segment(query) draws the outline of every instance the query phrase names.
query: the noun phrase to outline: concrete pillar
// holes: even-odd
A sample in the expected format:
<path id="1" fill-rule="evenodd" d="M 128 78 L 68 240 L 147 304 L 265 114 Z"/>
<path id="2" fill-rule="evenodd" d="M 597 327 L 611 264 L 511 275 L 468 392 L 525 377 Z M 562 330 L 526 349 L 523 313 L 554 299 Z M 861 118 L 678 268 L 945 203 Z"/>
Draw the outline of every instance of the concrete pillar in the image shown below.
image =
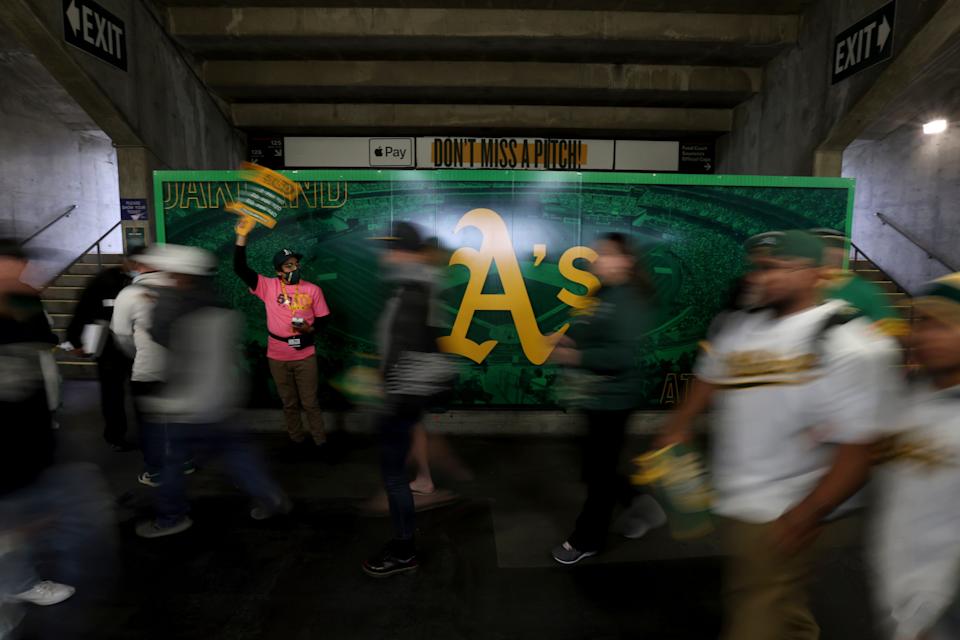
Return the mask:
<path id="1" fill-rule="evenodd" d="M 120 199 L 145 199 L 147 203 L 148 219 L 145 221 L 124 221 L 122 225 L 124 248 L 125 252 L 141 241 L 148 245 L 156 241 L 155 228 L 156 214 L 153 199 L 153 171 L 164 168 L 159 160 L 146 146 L 117 146 L 117 155 Z"/>

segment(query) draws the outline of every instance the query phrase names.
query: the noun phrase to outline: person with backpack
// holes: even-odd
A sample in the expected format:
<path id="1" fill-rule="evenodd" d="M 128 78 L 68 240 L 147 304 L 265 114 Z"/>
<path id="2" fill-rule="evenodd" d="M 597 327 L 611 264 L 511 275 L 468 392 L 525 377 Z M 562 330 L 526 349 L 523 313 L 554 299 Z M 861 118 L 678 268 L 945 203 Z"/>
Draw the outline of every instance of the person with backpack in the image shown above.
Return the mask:
<path id="1" fill-rule="evenodd" d="M 765 234 L 751 248 L 752 269 L 747 282 L 756 297 L 753 309 L 727 313 L 712 328 L 695 367 L 696 379 L 686 401 L 668 419 L 658 443 L 660 447 L 690 440 L 694 418 L 712 406 L 712 477 L 715 495 L 713 505 L 727 562 L 724 583 L 724 640 L 817 639 L 820 631 L 808 604 L 807 588 L 817 559 L 817 539 L 855 504 L 848 502 L 866 482 L 871 467 L 871 448 L 881 429 L 897 358 L 896 342 L 870 328 L 870 322 L 842 301 L 821 299 L 823 244 L 803 230 Z"/>

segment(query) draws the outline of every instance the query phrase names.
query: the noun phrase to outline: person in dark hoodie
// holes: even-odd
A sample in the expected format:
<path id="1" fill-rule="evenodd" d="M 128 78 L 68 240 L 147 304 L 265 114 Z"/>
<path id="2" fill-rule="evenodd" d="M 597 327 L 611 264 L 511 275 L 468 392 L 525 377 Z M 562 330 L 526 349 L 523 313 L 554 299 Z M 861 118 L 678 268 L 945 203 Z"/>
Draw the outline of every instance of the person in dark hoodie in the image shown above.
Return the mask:
<path id="1" fill-rule="evenodd" d="M 81 576 L 81 555 L 92 544 L 105 544 L 110 537 L 106 530 L 111 523 L 110 500 L 95 465 L 85 464 L 55 464 L 55 438 L 52 422 L 51 400 L 59 382 L 51 349 L 59 342 L 45 317 L 38 292 L 19 281 L 28 263 L 26 254 L 15 240 L 0 239 L 0 415 L 4 416 L 0 424 L 0 603 L 29 603 L 41 606 L 55 605 L 71 597 L 76 589 L 68 584 L 40 579 L 36 572 L 34 553 L 39 549 L 55 549 L 55 569 L 58 579 L 75 583 Z"/>
<path id="2" fill-rule="evenodd" d="M 381 442 L 381 466 L 394 532 L 393 538 L 377 553 L 362 562 L 363 571 L 375 578 L 415 570 L 418 566 L 415 538 L 415 506 L 407 470 L 407 462 L 411 447 L 411 434 L 429 403 L 448 387 L 452 368 L 437 346 L 437 330 L 431 324 L 431 312 L 437 270 L 430 264 L 431 258 L 418 230 L 408 222 L 398 222 L 393 225 L 391 237 L 385 238 L 386 251 L 382 259 L 387 280 L 394 288 L 379 321 L 378 334 L 384 397 L 379 423 Z"/>

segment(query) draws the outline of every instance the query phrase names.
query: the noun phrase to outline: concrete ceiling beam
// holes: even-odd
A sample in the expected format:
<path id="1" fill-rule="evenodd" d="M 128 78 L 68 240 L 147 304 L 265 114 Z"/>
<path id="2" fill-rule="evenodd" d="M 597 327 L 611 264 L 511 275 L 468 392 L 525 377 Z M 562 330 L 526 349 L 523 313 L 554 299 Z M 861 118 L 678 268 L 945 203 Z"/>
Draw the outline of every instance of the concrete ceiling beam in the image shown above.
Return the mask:
<path id="1" fill-rule="evenodd" d="M 911 40 L 883 71 L 870 88 L 832 128 L 815 153 L 813 174 L 817 176 L 840 176 L 842 169 L 842 158 L 844 150 L 876 121 L 881 118 L 883 113 L 914 81 L 918 73 L 940 54 L 941 50 L 960 36 L 960 0 L 945 0 L 939 9 L 926 24 L 916 31 Z"/>
<path id="2" fill-rule="evenodd" d="M 59 37 L 49 31 L 44 23 L 34 12 L 29 3 L 24 0 L 7 0 L 0 3 L 0 21 L 16 35 L 19 41 L 29 48 L 39 61 L 98 127 L 118 145 L 138 146 L 143 144 L 133 127 L 99 85 L 73 57 L 68 51 L 68 45 Z"/>
<path id="3" fill-rule="evenodd" d="M 237 103 L 232 105 L 234 120 L 237 127 L 282 130 L 352 129 L 395 130 L 430 128 L 434 130 L 468 130 L 505 128 L 538 130 L 542 129 L 586 131 L 593 130 L 613 131 L 730 132 L 732 125 L 732 111 L 728 109 L 695 109 L 489 105 L 369 104 Z"/>
<path id="4" fill-rule="evenodd" d="M 184 38 L 249 37 L 299 38 L 387 37 L 426 38 L 516 38 L 622 40 L 677 42 L 729 43 L 756 45 L 788 45 L 797 42 L 800 17 L 793 15 L 603 11 L 508 10 L 418 8 L 292 7 L 175 7 L 168 8 L 168 25 L 171 35 Z"/>
<path id="5" fill-rule="evenodd" d="M 228 94 L 237 89 L 261 92 L 273 88 L 321 90 L 334 87 L 467 88 L 499 89 L 694 92 L 753 94 L 761 89 L 762 71 L 756 68 L 625 64 L 626 65 L 513 62 L 354 61 L 252 61 L 207 61 L 204 65 L 204 81 L 213 89 Z"/>

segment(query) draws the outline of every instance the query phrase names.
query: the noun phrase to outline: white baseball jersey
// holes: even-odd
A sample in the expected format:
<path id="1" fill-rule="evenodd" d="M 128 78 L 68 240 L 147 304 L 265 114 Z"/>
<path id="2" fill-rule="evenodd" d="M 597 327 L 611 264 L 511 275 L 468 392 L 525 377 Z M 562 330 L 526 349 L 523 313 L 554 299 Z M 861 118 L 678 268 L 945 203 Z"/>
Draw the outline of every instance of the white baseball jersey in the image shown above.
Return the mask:
<path id="1" fill-rule="evenodd" d="M 896 431 L 882 441 L 876 474 L 878 505 L 873 549 L 877 578 L 877 592 L 881 610 L 887 615 L 891 638 L 912 638 L 932 627 L 954 599 L 960 579 L 960 387 L 938 391 L 922 383 L 911 389 Z"/>
<path id="2" fill-rule="evenodd" d="M 714 439 L 712 469 L 715 492 L 714 511 L 720 515 L 753 523 L 766 523 L 775 520 L 809 494 L 832 464 L 836 444 L 871 442 L 879 431 L 884 399 L 894 387 L 892 365 L 896 360 L 896 348 L 892 340 L 871 329 L 868 320 L 857 317 L 842 301 L 830 301 L 784 317 L 776 317 L 773 311 L 736 312 L 725 316 L 694 370 L 698 377 L 721 388 L 715 396 Z"/>

